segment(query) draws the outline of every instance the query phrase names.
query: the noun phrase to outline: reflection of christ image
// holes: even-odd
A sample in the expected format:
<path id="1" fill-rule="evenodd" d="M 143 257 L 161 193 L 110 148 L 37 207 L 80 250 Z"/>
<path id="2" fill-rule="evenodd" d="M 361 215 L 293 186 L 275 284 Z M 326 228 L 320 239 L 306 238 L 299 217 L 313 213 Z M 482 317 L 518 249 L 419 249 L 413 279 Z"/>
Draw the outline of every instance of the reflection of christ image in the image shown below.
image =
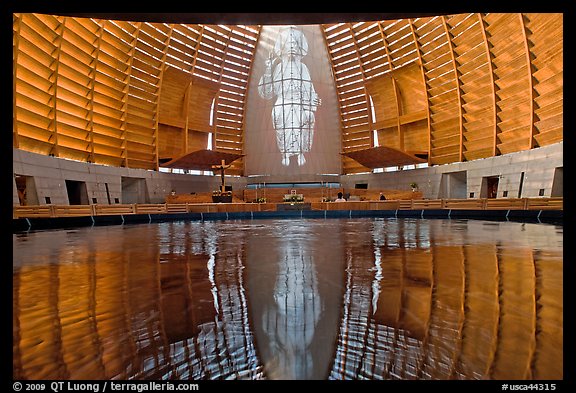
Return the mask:
<path id="1" fill-rule="evenodd" d="M 297 156 L 298 166 L 304 165 L 306 161 L 303 154 L 311 150 L 313 139 L 315 117 L 314 113 L 321 102 L 313 86 L 308 68 L 301 60 L 308 53 L 308 43 L 303 33 L 295 26 L 284 27 L 279 33 L 272 51 L 266 63 L 265 71 L 259 82 L 259 93 L 262 98 L 269 99 L 277 97 L 272 110 L 272 119 L 276 134 L 277 145 L 282 155 L 282 164 L 287 167 L 290 163 L 290 156 Z"/>
<path id="2" fill-rule="evenodd" d="M 317 326 L 323 306 L 318 289 L 318 283 L 314 258 L 296 244 L 285 243 L 286 247 L 281 247 L 282 256 L 278 259 L 279 269 L 274 289 L 274 300 L 262 315 L 263 328 L 269 341 L 271 358 L 268 365 L 273 378 L 290 379 L 309 379 L 314 370 L 313 354 L 311 350 Z"/>

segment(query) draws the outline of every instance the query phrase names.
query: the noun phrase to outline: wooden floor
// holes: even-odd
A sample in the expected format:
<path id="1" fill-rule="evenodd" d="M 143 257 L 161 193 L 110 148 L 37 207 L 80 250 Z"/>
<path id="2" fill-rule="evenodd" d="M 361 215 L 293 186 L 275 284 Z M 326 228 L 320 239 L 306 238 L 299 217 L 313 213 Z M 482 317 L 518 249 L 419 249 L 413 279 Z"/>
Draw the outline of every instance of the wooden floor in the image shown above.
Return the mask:
<path id="1" fill-rule="evenodd" d="M 67 205 L 13 206 L 13 218 L 41 218 L 121 215 L 146 214 L 195 213 L 277 211 L 279 203 L 166 203 L 158 204 Z M 503 198 L 489 199 L 485 198 L 467 199 L 417 199 L 373 201 L 319 202 L 310 202 L 311 210 L 425 210 L 430 209 L 475 210 L 563 210 L 563 197 L 557 198 Z"/>

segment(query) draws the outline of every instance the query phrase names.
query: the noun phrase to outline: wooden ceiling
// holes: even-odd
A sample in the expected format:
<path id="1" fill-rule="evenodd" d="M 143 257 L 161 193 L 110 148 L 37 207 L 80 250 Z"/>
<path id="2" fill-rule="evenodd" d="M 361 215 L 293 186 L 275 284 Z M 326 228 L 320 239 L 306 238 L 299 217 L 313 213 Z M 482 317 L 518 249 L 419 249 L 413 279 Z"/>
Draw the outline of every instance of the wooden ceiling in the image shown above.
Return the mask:
<path id="1" fill-rule="evenodd" d="M 381 145 L 403 152 L 427 151 L 429 165 L 466 161 L 522 151 L 563 141 L 563 13 L 470 13 L 401 14 L 387 13 L 299 14 L 261 13 L 167 14 L 63 13 L 53 14 L 13 13 L 13 146 L 28 151 L 70 159 L 124 167 L 158 169 L 163 157 L 178 157 L 205 147 L 211 133 L 213 149 L 239 155 L 244 154 L 244 129 L 246 94 L 262 24 L 319 23 L 326 42 L 338 98 L 343 174 L 365 172 L 368 168 L 347 154 Z M 235 160 L 229 173 L 243 175 L 243 158 Z M 198 94 L 193 86 L 198 86 L 206 80 L 205 94 Z M 164 95 L 176 89 L 180 98 L 175 101 Z M 169 73 L 176 68 L 180 76 L 170 79 Z M 202 106 L 193 106 L 196 99 L 203 99 Z M 177 78 L 187 82 L 178 89 Z M 210 120 L 208 111 L 213 107 L 215 116 Z"/>

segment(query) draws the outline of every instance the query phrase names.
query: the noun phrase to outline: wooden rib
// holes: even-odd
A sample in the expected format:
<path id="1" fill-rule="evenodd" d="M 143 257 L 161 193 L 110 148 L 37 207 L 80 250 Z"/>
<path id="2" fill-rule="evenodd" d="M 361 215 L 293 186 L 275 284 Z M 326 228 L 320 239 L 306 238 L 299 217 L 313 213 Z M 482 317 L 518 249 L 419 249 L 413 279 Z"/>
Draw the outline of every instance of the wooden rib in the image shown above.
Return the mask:
<path id="1" fill-rule="evenodd" d="M 189 134 L 189 121 L 190 91 L 192 86 L 193 80 L 190 80 L 184 94 L 183 115 L 184 119 L 185 119 L 183 127 L 184 134 L 182 151 L 184 155 L 188 153 Z"/>
<path id="2" fill-rule="evenodd" d="M 219 95 L 219 89 L 214 98 L 213 120 L 212 129 L 212 138 L 213 150 L 218 148 L 217 140 L 218 130 L 218 117 Z M 219 66 L 218 84 L 222 86 L 222 82 L 224 70 L 223 66 L 226 57 L 229 52 L 231 36 L 232 36 L 232 29 L 230 29 L 227 34 L 226 41 L 227 39 L 223 54 L 222 55 L 222 62 Z"/>
<path id="3" fill-rule="evenodd" d="M 534 82 L 534 78 L 532 72 L 533 63 L 532 62 L 528 36 L 526 31 L 527 27 L 525 23 L 525 16 L 521 13 L 519 13 L 520 24 L 521 28 L 524 46 L 528 74 L 529 86 L 529 93 L 530 102 L 529 106 L 530 126 L 529 140 L 528 145 L 528 149 L 531 149 L 535 147 L 535 110 L 534 105 L 535 97 Z"/>
<path id="4" fill-rule="evenodd" d="M 355 49 L 355 52 L 358 57 L 357 63 L 361 74 L 361 78 L 365 99 L 365 106 L 367 113 L 368 125 L 368 129 L 372 132 L 372 125 L 371 110 L 369 96 L 366 86 L 366 79 L 364 71 L 362 64 L 359 59 L 360 53 L 357 40 L 354 34 L 354 31 L 351 23 L 348 23 L 350 33 L 352 37 L 353 45 Z M 371 146 L 373 143 L 371 141 Z"/>
<path id="5" fill-rule="evenodd" d="M 17 119 L 17 100 L 16 98 L 17 84 L 18 54 L 20 53 L 19 47 L 20 31 L 22 24 L 22 18 L 21 14 L 13 14 L 13 41 L 14 39 L 13 46 L 13 147 L 18 148 L 20 147 L 19 141 Z"/>
<path id="6" fill-rule="evenodd" d="M 491 54 L 490 47 L 487 36 L 485 23 L 481 13 L 477 13 L 478 17 L 481 28 L 487 57 L 492 90 L 492 94 L 493 116 L 494 125 L 492 135 L 493 142 L 492 147 L 492 156 L 496 156 L 498 151 L 497 150 L 498 122 L 498 108 L 499 108 L 496 104 L 497 95 L 496 94 L 496 88 L 492 57 Z"/>
<path id="7" fill-rule="evenodd" d="M 395 97 L 396 115 L 397 113 L 396 124 L 397 130 L 398 146 L 400 150 L 404 150 L 404 144 L 403 135 L 401 129 L 400 119 L 401 113 L 401 107 L 399 93 L 399 88 L 398 90 L 396 79 L 392 73 L 391 78 Z M 384 29 L 382 25 L 382 22 L 378 22 L 378 26 L 382 40 L 385 50 L 386 55 L 388 58 L 388 64 L 390 72 L 394 71 L 393 70 L 393 66 L 391 54 L 389 50 L 389 46 Z"/>
<path id="8" fill-rule="evenodd" d="M 453 66 L 456 84 L 457 98 L 458 96 L 459 114 L 458 116 L 459 120 L 459 142 L 458 161 L 463 161 L 463 114 L 462 109 L 463 103 L 461 95 L 461 84 L 459 76 L 459 72 L 457 67 L 457 63 L 455 57 L 454 46 L 452 41 L 452 37 L 447 24 L 446 18 L 443 14 L 441 18 L 445 31 L 446 35 Z"/>
<path id="9" fill-rule="evenodd" d="M 159 85 L 162 62 L 152 56 L 163 57 L 163 51 L 159 47 L 163 44 L 154 41 L 152 46 L 144 47 L 143 40 L 139 39 L 136 43 L 136 48 L 146 50 L 134 52 L 134 58 L 130 72 L 131 81 L 128 85 L 126 102 L 127 112 L 127 149 L 131 155 L 128 159 L 128 166 L 136 168 L 153 169 L 157 166 L 157 156 L 156 152 L 157 142 L 155 138 L 157 130 L 157 118 L 154 114 L 158 104 Z M 155 28 L 153 24 L 140 23 L 140 34 L 146 34 Z M 139 68 L 143 68 L 149 77 L 144 79 Z"/>
<path id="10" fill-rule="evenodd" d="M 431 150 L 431 127 L 430 108 L 430 104 L 426 87 L 427 85 L 427 80 L 422 57 L 421 52 L 420 45 L 414 26 L 412 19 L 408 19 L 412 35 L 416 48 L 418 55 L 418 59 L 420 70 L 421 70 L 423 86 L 425 90 L 426 100 L 426 109 L 427 129 L 428 129 L 427 133 L 428 145 L 427 151 L 430 152 Z M 428 154 L 427 160 L 429 165 L 431 165 L 431 154 Z"/>
<path id="11" fill-rule="evenodd" d="M 168 26 L 168 32 L 166 36 L 166 40 L 163 44 L 162 59 L 161 58 L 160 76 L 156 86 L 158 93 L 155 98 L 156 102 L 155 108 L 155 113 L 158 114 L 160 113 L 160 92 L 162 87 L 163 77 L 164 70 L 166 69 L 166 59 L 169 46 L 174 28 L 173 23 Z M 159 116 L 154 114 L 155 121 L 153 135 L 155 147 L 155 157 L 154 162 L 156 172 L 159 168 Z M 187 135 L 187 129 L 188 125 L 186 121 L 186 137 Z M 188 121 L 188 113 L 186 113 L 186 119 Z"/>
<path id="12" fill-rule="evenodd" d="M 122 110 L 123 114 L 122 121 L 122 128 L 121 126 L 124 152 L 123 167 L 129 167 L 130 152 L 128 148 L 128 130 L 127 132 L 128 125 L 127 121 L 128 117 L 128 99 L 129 89 L 132 73 L 132 69 L 135 58 L 136 48 L 135 42 L 136 43 L 140 34 L 142 22 L 135 23 L 136 30 L 133 36 L 131 50 L 129 54 L 128 71 L 122 93 Z"/>
<path id="13" fill-rule="evenodd" d="M 94 135 L 94 100 L 95 94 L 96 72 L 96 65 L 98 62 L 98 56 L 100 52 L 100 47 L 101 41 L 99 38 L 96 42 L 95 53 L 94 57 L 92 61 L 93 67 L 91 67 L 91 71 L 92 75 L 90 83 L 90 90 L 89 94 L 90 98 L 89 115 L 89 124 L 90 152 L 88 158 L 88 162 L 95 162 Z M 102 36 L 103 25 L 98 25 L 98 30 L 95 36 Z"/>
<path id="14" fill-rule="evenodd" d="M 54 143 L 50 153 L 56 157 L 60 157 L 60 153 L 58 137 L 58 123 L 57 92 L 58 88 L 57 83 L 61 45 L 62 41 L 63 23 L 61 23 L 58 30 L 55 31 L 57 35 L 57 43 L 51 43 L 55 46 L 55 50 L 53 54 L 53 62 L 54 66 L 53 73 L 53 80 L 51 80 L 51 93 L 52 109 L 51 107 L 52 116 L 49 115 L 53 129 Z"/>
<path id="15" fill-rule="evenodd" d="M 336 81 L 334 79 L 334 83 L 337 95 L 337 99 L 339 103 L 338 107 L 340 130 L 341 146 L 344 140 L 344 130 L 343 115 L 341 101 L 343 97 L 341 92 L 336 85 Z M 332 53 L 329 44 L 326 29 L 326 24 L 321 29 L 322 36 L 324 41 L 327 53 L 332 71 L 332 75 L 336 75 L 336 70 Z M 345 162 L 344 158 L 342 155 L 341 164 L 341 170 L 344 174 Z"/>
<path id="16" fill-rule="evenodd" d="M 247 71 L 248 75 L 246 83 L 246 88 L 245 97 L 248 97 L 250 89 L 251 81 L 253 77 L 253 71 L 254 61 L 250 61 L 248 67 Z M 254 59 L 260 41 L 262 25 L 256 25 L 257 34 L 252 51 L 252 59 Z M 244 141 L 244 134 L 246 129 L 245 125 L 246 117 L 245 109 L 246 111 L 246 105 L 242 105 L 240 115 L 242 118 L 242 134 L 241 136 Z M 242 167 L 241 172 L 243 175 L 245 172 L 245 167 L 246 163 L 244 159 L 242 159 L 241 162 Z M 245 152 L 243 143 L 241 153 L 244 154 Z M 219 102 L 220 105 L 220 99 Z"/>

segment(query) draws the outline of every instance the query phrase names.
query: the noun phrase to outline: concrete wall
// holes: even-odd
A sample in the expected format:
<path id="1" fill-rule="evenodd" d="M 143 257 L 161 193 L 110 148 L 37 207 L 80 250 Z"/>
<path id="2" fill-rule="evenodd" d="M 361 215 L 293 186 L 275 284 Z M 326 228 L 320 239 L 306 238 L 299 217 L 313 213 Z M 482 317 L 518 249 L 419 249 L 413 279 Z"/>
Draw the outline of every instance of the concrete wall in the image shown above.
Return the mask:
<path id="1" fill-rule="evenodd" d="M 95 197 L 98 204 L 108 204 L 107 185 L 111 204 L 120 203 L 132 203 L 136 201 L 154 203 L 165 203 L 165 198 L 173 189 L 178 193 L 209 192 L 218 189 L 221 181 L 219 176 L 202 176 L 166 173 L 140 169 L 113 167 L 62 159 L 33 153 L 13 148 L 13 174 L 33 177 L 39 205 L 47 204 L 45 197 L 49 197 L 51 204 L 62 205 L 68 205 L 69 203 L 65 180 L 84 181 L 86 185 L 89 201 L 92 205 Z M 226 185 L 232 185 L 234 190 L 245 189 L 246 179 L 238 177 L 226 177 Z M 137 179 L 145 179 L 144 183 L 134 180 L 132 186 L 126 187 L 126 179 L 124 194 L 122 188 L 122 177 Z M 15 180 L 13 180 L 13 205 L 19 205 L 17 189 Z M 27 186 L 27 193 L 35 192 Z"/>
<path id="2" fill-rule="evenodd" d="M 357 183 L 367 183 L 369 189 L 410 189 L 409 183 L 416 182 L 426 199 L 468 196 L 474 192 L 474 198 L 480 198 L 483 178 L 490 176 L 499 176 L 498 197 L 503 197 L 504 191 L 508 191 L 508 199 L 517 197 L 523 171 L 524 175 L 521 197 L 552 197 L 553 184 L 557 191 L 558 185 L 554 183 L 555 168 L 563 168 L 563 141 L 553 145 L 491 158 L 402 171 L 341 176 L 317 175 L 297 179 L 300 181 L 320 181 L 341 182 L 344 188 L 354 188 Z M 65 180 L 85 181 L 90 203 L 96 198 L 96 203 L 108 204 L 107 185 L 111 203 L 133 203 L 134 198 L 151 203 L 164 203 L 165 197 L 173 190 L 179 193 L 208 192 L 219 189 L 221 177 L 164 173 L 149 170 L 113 167 L 61 159 L 13 149 L 13 175 L 31 176 L 39 204 L 46 204 L 46 196 L 52 204 L 65 205 L 69 204 Z M 232 185 L 234 190 L 243 190 L 248 183 L 267 182 L 290 182 L 296 179 L 263 176 L 250 178 L 240 177 L 226 177 L 226 185 Z M 122 177 L 145 179 L 145 190 L 139 189 L 132 196 L 122 192 Z M 13 205 L 19 205 L 16 183 L 13 179 Z M 465 182 L 463 173 L 446 176 L 442 175 L 465 171 Z M 27 186 L 28 193 L 35 191 Z M 541 188 L 544 195 L 539 195 Z M 30 195 L 29 201 L 35 199 Z"/>
<path id="3" fill-rule="evenodd" d="M 482 179 L 489 176 L 500 176 L 497 197 L 503 197 L 504 191 L 508 191 L 508 198 L 514 198 L 518 197 L 521 175 L 524 171 L 524 179 L 522 187 L 521 197 L 538 197 L 540 189 L 544 190 L 543 197 L 551 197 L 555 169 L 563 167 L 563 141 L 556 144 L 521 152 L 500 156 L 466 162 L 392 172 L 359 174 L 341 177 L 342 187 L 347 188 L 354 188 L 356 183 L 367 183 L 369 189 L 383 188 L 411 190 L 409 184 L 413 182 L 417 183 L 425 198 L 433 199 L 437 198 L 454 197 L 446 194 L 446 187 L 441 186 L 443 174 L 466 171 L 466 197 L 473 193 L 475 198 L 480 198 Z M 452 182 L 457 181 L 458 176 L 454 176 Z"/>

